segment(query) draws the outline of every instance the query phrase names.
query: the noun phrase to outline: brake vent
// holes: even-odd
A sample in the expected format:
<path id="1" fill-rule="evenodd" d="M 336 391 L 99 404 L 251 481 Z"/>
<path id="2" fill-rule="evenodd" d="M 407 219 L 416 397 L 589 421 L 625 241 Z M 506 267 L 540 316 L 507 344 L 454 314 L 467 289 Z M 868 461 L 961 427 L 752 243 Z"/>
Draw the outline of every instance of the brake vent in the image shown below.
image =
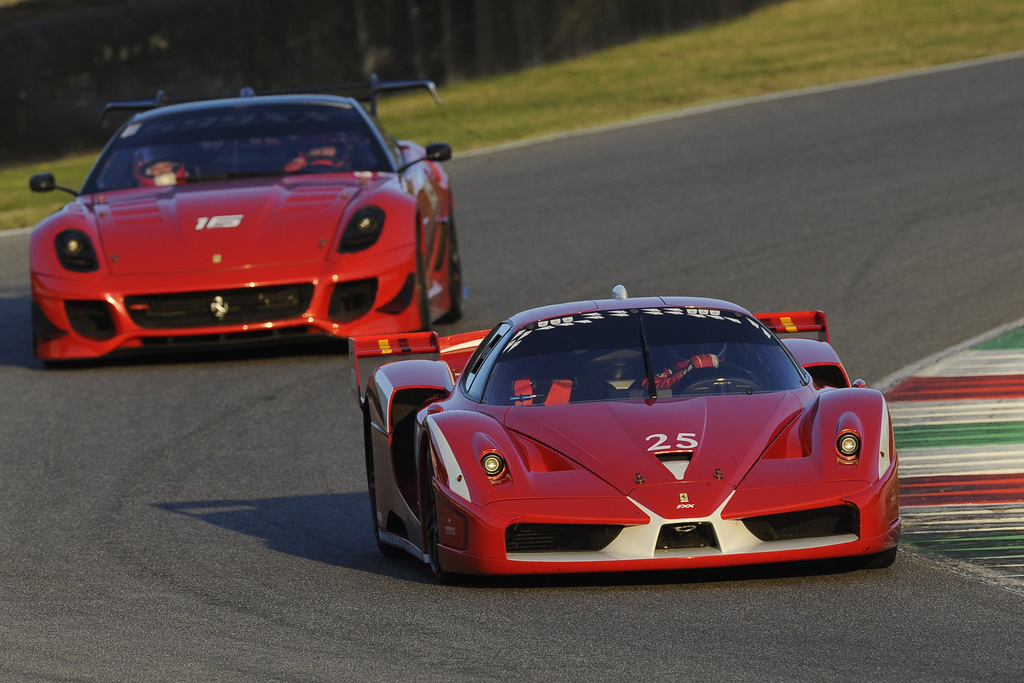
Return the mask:
<path id="1" fill-rule="evenodd" d="M 75 332 L 89 338 L 102 341 L 112 338 L 116 333 L 116 327 L 106 301 L 84 301 L 70 300 L 65 302 L 65 309 L 69 322 Z"/>
<path id="2" fill-rule="evenodd" d="M 622 529 L 623 525 L 553 524 L 531 523 L 520 523 L 509 526 L 505 533 L 506 552 L 510 554 L 515 553 L 574 552 L 594 552 L 602 550 L 618 536 Z"/>
<path id="3" fill-rule="evenodd" d="M 819 365 L 817 366 L 810 366 L 805 368 L 816 382 L 820 385 L 839 388 L 848 388 L 849 384 L 845 376 L 840 368 L 834 365 Z"/>
<path id="4" fill-rule="evenodd" d="M 349 322 L 358 318 L 370 311 L 375 300 L 378 285 L 377 278 L 340 283 L 334 287 L 330 300 L 328 316 L 332 321 L 341 322 Z"/>
<path id="5" fill-rule="evenodd" d="M 761 541 L 777 541 L 854 534 L 859 534 L 859 511 L 854 505 L 838 505 L 828 507 L 775 514 L 749 518 L 742 520 L 747 529 Z"/>

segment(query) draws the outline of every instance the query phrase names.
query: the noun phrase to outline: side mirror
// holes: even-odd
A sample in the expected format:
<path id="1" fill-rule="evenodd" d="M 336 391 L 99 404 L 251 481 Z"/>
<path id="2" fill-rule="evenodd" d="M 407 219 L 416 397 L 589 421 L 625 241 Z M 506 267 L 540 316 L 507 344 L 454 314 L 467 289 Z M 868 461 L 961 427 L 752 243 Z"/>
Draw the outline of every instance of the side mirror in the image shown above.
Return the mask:
<path id="1" fill-rule="evenodd" d="M 426 148 L 424 156 L 401 165 L 397 170 L 400 173 L 422 161 L 446 161 L 450 159 L 452 155 L 451 145 L 448 143 L 429 143 Z"/>
<path id="2" fill-rule="evenodd" d="M 450 143 L 429 143 L 426 148 L 426 154 L 425 159 L 433 161 L 446 161 L 451 159 L 452 155 L 452 149 Z"/>
<path id="3" fill-rule="evenodd" d="M 34 192 L 49 192 L 54 190 L 56 186 L 54 175 L 49 172 L 40 172 L 32 175 L 29 180 L 29 187 Z"/>
<path id="4" fill-rule="evenodd" d="M 32 191 L 41 193 L 48 192 L 58 189 L 77 197 L 78 192 L 70 188 L 64 187 L 56 184 L 54 175 L 49 172 L 42 172 L 31 175 L 29 182 L 29 186 Z"/>

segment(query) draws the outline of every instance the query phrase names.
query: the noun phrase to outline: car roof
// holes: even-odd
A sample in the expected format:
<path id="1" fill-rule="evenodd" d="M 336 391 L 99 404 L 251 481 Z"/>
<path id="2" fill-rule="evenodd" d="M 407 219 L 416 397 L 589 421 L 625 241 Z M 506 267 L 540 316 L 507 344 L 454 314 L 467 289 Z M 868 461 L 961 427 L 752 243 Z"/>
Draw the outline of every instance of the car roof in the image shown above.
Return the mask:
<path id="1" fill-rule="evenodd" d="M 518 328 L 535 321 L 596 311 L 641 309 L 672 308 L 688 308 L 736 311 L 754 317 L 746 309 L 724 300 L 700 297 L 641 297 L 637 298 L 588 300 L 549 305 L 535 308 L 518 313 L 510 318 L 514 328 Z"/>

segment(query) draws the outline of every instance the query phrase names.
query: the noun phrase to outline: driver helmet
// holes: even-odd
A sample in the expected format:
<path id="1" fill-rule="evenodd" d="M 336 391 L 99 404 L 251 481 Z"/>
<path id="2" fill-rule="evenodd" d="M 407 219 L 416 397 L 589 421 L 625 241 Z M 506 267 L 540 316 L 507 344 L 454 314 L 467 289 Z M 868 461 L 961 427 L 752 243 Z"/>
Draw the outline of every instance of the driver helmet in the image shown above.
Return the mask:
<path id="1" fill-rule="evenodd" d="M 351 159 L 352 147 L 345 133 L 335 132 L 302 137 L 300 144 L 302 150 L 285 167 L 285 172 L 293 172 L 308 167 L 322 167 L 332 169 L 344 169 L 348 167 Z"/>
<path id="2" fill-rule="evenodd" d="M 187 176 L 185 163 L 166 154 L 155 153 L 151 150 L 144 148 L 136 151 L 132 169 L 133 174 L 138 184 L 145 187 L 175 185 Z"/>

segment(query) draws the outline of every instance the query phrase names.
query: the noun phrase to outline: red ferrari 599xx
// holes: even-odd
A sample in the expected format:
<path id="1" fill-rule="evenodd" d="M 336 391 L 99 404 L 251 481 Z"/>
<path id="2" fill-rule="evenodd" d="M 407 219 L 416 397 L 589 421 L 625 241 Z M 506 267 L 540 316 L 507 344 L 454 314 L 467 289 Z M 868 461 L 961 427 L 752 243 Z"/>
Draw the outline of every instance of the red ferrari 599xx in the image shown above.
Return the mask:
<path id="1" fill-rule="evenodd" d="M 127 352 L 210 345 L 428 330 L 434 321 L 460 318 L 463 292 L 449 177 L 440 162 L 451 158 L 450 145 L 396 141 L 376 119 L 377 95 L 383 91 L 424 87 L 437 94 L 430 81 L 378 82 L 375 77 L 367 84 L 331 86 L 324 89 L 361 90 L 357 97 L 316 94 L 257 94 L 247 88 L 237 97 L 167 104 L 161 94 L 153 100 L 111 103 L 107 108 L 138 110 L 113 136 L 78 191 L 57 186 L 51 173 L 35 174 L 29 184 L 34 191 L 66 190 L 76 198 L 33 229 L 30 252 L 34 354 L 49 362 Z"/>

